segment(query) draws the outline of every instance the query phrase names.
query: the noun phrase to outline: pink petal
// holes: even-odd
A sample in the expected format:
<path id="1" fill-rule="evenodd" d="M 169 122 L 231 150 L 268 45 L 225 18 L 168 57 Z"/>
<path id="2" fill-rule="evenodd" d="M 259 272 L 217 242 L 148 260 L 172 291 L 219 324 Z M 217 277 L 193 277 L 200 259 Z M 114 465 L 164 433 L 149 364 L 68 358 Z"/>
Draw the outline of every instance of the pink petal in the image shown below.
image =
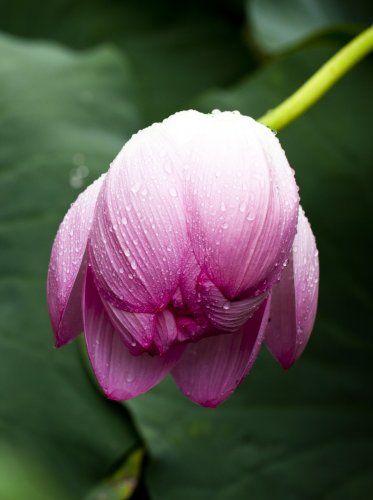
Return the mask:
<path id="1" fill-rule="evenodd" d="M 60 226 L 53 245 L 48 272 L 47 287 L 47 298 L 50 317 L 55 336 L 56 347 L 62 346 L 77 336 L 82 330 L 81 297 L 86 260 L 85 256 L 87 241 L 92 223 L 97 198 L 105 176 L 101 176 L 83 192 L 71 206 Z"/>
<path id="2" fill-rule="evenodd" d="M 160 354 L 165 353 L 176 340 L 178 336 L 178 330 L 174 316 L 169 310 L 165 310 L 160 313 L 157 316 L 154 339 L 154 342 Z"/>
<path id="3" fill-rule="evenodd" d="M 190 317 L 186 316 L 180 316 L 176 318 L 176 323 L 178 331 L 178 335 L 177 338 L 179 342 L 188 342 L 192 341 L 194 342 L 203 337 L 214 335 L 216 335 L 216 332 L 213 327 L 207 323 L 203 324 Z"/>
<path id="4" fill-rule="evenodd" d="M 221 334 L 214 337 L 210 337 L 188 345 L 180 361 L 172 372 L 175 382 L 184 394 L 194 402 L 207 407 L 215 407 L 229 397 L 250 370 L 256 358 L 263 340 L 265 328 L 268 320 L 269 304 L 268 300 L 262 304 L 258 310 L 238 332 L 231 334 Z"/>
<path id="5" fill-rule="evenodd" d="M 217 329 L 226 332 L 235 332 L 246 323 L 249 318 L 253 315 L 263 301 L 267 297 L 268 293 L 263 293 L 257 296 L 252 296 L 238 300 L 232 301 L 228 300 L 221 292 L 208 278 L 204 272 L 199 275 L 197 287 L 199 294 L 202 309 L 210 323 Z"/>
<path id="6" fill-rule="evenodd" d="M 162 134 L 163 124 L 156 124 L 136 134 L 124 147 L 112 164 L 99 199 L 93 228 L 90 248 L 93 268 L 99 287 L 111 302 L 122 309 L 146 313 L 156 313 L 167 305 L 177 288 L 186 241 L 186 228 L 182 195 L 182 186 L 179 174 L 180 161 L 172 146 Z"/>
<path id="7" fill-rule="evenodd" d="M 232 299 L 245 292 L 266 291 L 275 282 L 283 264 L 288 257 L 295 233 L 299 199 L 293 172 L 276 137 L 269 129 L 250 118 L 229 112 L 201 116 L 198 132 L 189 146 L 191 151 L 190 179 L 186 186 L 186 199 L 188 232 L 197 261 L 206 272 L 211 280 L 227 298 Z"/>
<path id="8" fill-rule="evenodd" d="M 265 338 L 266 344 L 273 355 L 280 363 L 287 370 L 301 355 L 307 343 L 313 327 L 316 314 L 318 294 L 319 267 L 318 254 L 315 239 L 308 221 L 300 207 L 297 231 L 289 263 L 284 271 L 280 281 L 273 289 L 270 316 L 270 321 L 268 325 Z"/>
<path id="9" fill-rule="evenodd" d="M 122 341 L 121 337 L 115 330 L 109 319 L 96 288 L 90 268 L 88 268 L 85 285 L 83 301 L 83 311 L 85 335 L 89 357 L 96 377 L 104 392 L 110 399 L 121 400 L 127 400 L 144 393 L 160 382 L 180 358 L 183 348 L 178 346 L 169 351 L 163 356 L 151 356 L 146 353 L 139 356 L 133 356 Z"/>
<path id="10" fill-rule="evenodd" d="M 123 340 L 131 354 L 136 355 L 142 354 L 152 343 L 155 332 L 156 316 L 155 314 L 138 313 L 133 313 L 121 310 L 113 306 L 108 302 L 104 300 L 103 301 L 104 306 L 112 324 L 117 332 L 121 335 Z"/>

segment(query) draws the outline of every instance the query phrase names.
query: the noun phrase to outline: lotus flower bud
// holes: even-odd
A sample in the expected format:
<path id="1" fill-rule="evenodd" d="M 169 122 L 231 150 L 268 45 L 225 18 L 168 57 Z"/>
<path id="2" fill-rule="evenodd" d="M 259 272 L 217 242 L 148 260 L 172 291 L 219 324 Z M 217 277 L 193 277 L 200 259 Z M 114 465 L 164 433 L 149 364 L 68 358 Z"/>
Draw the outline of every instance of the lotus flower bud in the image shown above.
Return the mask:
<path id="1" fill-rule="evenodd" d="M 91 363 L 99 384 L 110 399 L 127 400 L 145 392 L 158 383 L 169 372 L 185 395 L 201 405 L 215 407 L 229 396 L 249 372 L 264 340 L 273 354 L 287 369 L 302 352 L 314 323 L 317 299 L 318 261 L 313 234 L 299 204 L 298 190 L 293 173 L 278 140 L 270 130 L 252 119 L 233 112 L 205 114 L 187 110 L 139 132 L 128 141 L 110 166 L 109 171 L 85 190 L 71 207 L 60 227 L 53 246 L 48 277 L 48 304 L 57 347 L 69 342 L 83 330 Z"/>

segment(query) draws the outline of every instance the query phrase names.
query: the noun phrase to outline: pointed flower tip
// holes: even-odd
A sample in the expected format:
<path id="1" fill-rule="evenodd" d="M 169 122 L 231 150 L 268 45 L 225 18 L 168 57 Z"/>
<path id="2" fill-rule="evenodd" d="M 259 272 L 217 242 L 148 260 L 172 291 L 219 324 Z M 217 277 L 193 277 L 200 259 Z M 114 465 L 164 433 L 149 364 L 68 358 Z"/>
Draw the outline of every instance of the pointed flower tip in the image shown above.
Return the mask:
<path id="1" fill-rule="evenodd" d="M 291 358 L 293 359 L 282 359 L 284 360 L 279 359 L 278 361 L 284 372 L 287 373 L 291 367 L 295 364 L 296 360 L 297 359 Z"/>
<path id="2" fill-rule="evenodd" d="M 67 341 L 62 341 L 61 339 L 57 338 L 55 338 L 54 345 L 55 348 L 57 349 L 63 347 L 65 344 L 66 346 Z"/>
<path id="3" fill-rule="evenodd" d="M 126 399 L 121 392 L 113 391 L 107 389 L 103 389 L 104 394 L 108 400 L 118 402 L 125 401 Z M 131 398 L 126 398 L 129 399 Z"/>
<path id="4" fill-rule="evenodd" d="M 48 278 L 48 302 L 52 323 L 57 324 L 55 346 L 60 347 L 68 343 L 84 329 L 89 357 L 98 381 L 109 399 L 119 401 L 133 398 L 151 389 L 171 371 L 176 384 L 189 399 L 207 408 L 215 408 L 229 397 L 251 370 L 265 337 L 268 347 L 286 371 L 294 362 L 280 359 L 283 352 L 294 352 L 297 358 L 310 333 L 316 311 L 318 272 L 315 243 L 303 213 L 299 211 L 298 188 L 284 152 L 272 132 L 252 119 L 233 112 L 205 114 L 194 111 L 180 112 L 134 135 L 120 152 L 106 175 L 88 188 L 71 207 L 60 227 L 53 247 Z M 297 333 L 297 325 L 302 327 L 302 338 Z M 272 327 L 267 328 L 269 313 Z M 289 265 L 280 273 L 289 258 Z M 275 285 L 281 275 L 280 286 Z"/>
<path id="5" fill-rule="evenodd" d="M 201 402 L 197 402 L 196 404 L 200 405 L 198 406 L 202 406 L 205 408 L 212 409 L 210 410 L 214 410 L 224 401 L 203 401 Z"/>
<path id="6" fill-rule="evenodd" d="M 295 353 L 293 352 L 272 352 L 269 348 L 268 343 L 267 341 L 267 346 L 270 352 L 272 356 L 279 366 L 285 373 L 289 371 L 296 362 L 298 358 L 297 358 Z"/>

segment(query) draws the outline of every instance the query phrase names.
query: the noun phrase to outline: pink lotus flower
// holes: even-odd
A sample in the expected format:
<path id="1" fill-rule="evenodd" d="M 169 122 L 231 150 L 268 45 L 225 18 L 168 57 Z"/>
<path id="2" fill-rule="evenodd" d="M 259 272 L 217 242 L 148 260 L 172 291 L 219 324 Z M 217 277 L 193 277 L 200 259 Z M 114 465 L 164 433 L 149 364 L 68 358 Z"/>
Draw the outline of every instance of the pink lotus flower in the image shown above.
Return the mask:
<path id="1" fill-rule="evenodd" d="M 249 372 L 264 341 L 284 368 L 290 367 L 303 351 L 314 323 L 318 290 L 318 259 L 314 236 L 299 203 L 298 190 L 293 174 L 278 140 L 269 129 L 250 118 L 229 112 L 205 115 L 194 111 L 180 112 L 135 134 L 117 156 L 108 172 L 86 189 L 71 207 L 60 227 L 53 246 L 48 277 L 48 304 L 57 346 L 62 346 L 84 331 L 89 357 L 98 381 L 109 399 L 126 400 L 148 391 L 170 372 L 182 392 L 190 399 L 204 406 L 215 407 L 229 396 Z"/>

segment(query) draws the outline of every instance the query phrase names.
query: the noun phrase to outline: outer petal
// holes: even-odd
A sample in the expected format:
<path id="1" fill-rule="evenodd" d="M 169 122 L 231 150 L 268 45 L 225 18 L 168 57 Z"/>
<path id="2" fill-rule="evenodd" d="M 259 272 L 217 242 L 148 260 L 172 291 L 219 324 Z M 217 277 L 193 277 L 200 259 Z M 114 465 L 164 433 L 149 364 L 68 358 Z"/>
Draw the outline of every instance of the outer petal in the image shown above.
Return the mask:
<path id="1" fill-rule="evenodd" d="M 90 268 L 87 271 L 83 301 L 84 328 L 88 352 L 92 366 L 98 381 L 105 393 L 110 399 L 121 400 L 130 399 L 147 391 L 160 382 L 180 358 L 183 348 L 179 346 L 168 351 L 164 356 L 152 357 L 145 353 L 139 356 L 132 356 L 111 323 L 95 286 Z"/>
<path id="2" fill-rule="evenodd" d="M 112 164 L 99 199 L 93 228 L 90 248 L 93 268 L 100 289 L 113 304 L 125 310 L 149 313 L 155 313 L 163 309 L 171 299 L 177 288 L 181 269 L 181 260 L 185 250 L 186 238 L 186 229 L 180 173 L 180 160 L 172 144 L 163 136 L 164 128 L 162 124 L 156 124 L 135 135 L 124 147 Z"/>
<path id="3" fill-rule="evenodd" d="M 48 273 L 47 288 L 47 298 L 50 317 L 55 336 L 56 347 L 61 346 L 70 341 L 82 331 L 81 295 L 84 275 L 86 246 L 92 222 L 98 194 L 103 183 L 104 176 L 101 176 L 82 193 L 72 205 L 60 226 L 53 245 Z"/>
<path id="4" fill-rule="evenodd" d="M 210 337 L 188 345 L 180 361 L 172 372 L 175 382 L 186 396 L 198 404 L 208 407 L 215 407 L 229 397 L 250 370 L 256 358 L 263 340 L 265 327 L 268 321 L 269 301 L 265 301 L 251 319 L 243 326 L 241 330 L 233 334 L 221 334 L 214 337 Z"/>
<path id="5" fill-rule="evenodd" d="M 280 282 L 273 288 L 270 318 L 266 333 L 266 344 L 273 355 L 285 369 L 289 368 L 301 355 L 307 343 L 313 327 L 316 314 L 318 294 L 319 267 L 318 254 L 315 239 L 308 221 L 302 209 L 300 209 L 297 230 L 289 263 L 284 271 Z"/>
<path id="6" fill-rule="evenodd" d="M 206 272 L 211 280 L 227 298 L 233 299 L 244 292 L 265 291 L 275 282 L 283 264 L 288 257 L 295 233 L 299 200 L 293 172 L 277 139 L 271 131 L 251 118 L 232 113 L 217 113 L 212 115 L 201 115 L 199 131 L 190 145 L 191 154 L 190 179 L 186 186 L 186 199 L 188 230 L 194 253 L 199 264 Z"/>

